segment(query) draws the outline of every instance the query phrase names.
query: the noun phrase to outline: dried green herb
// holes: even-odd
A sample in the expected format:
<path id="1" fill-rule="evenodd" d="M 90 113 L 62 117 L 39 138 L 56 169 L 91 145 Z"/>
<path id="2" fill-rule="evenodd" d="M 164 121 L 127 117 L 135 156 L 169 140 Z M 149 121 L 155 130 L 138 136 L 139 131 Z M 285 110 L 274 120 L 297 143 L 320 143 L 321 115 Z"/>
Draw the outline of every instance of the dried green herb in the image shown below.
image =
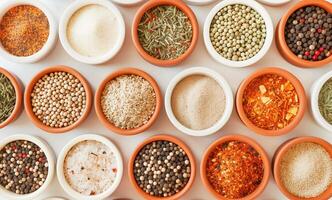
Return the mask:
<path id="1" fill-rule="evenodd" d="M 330 124 L 332 125 L 332 78 L 331 78 L 327 80 L 322 87 L 319 93 L 318 102 L 318 104 L 320 112 L 325 120 Z"/>
<path id="2" fill-rule="evenodd" d="M 170 60 L 175 59 L 184 54 L 189 47 L 191 43 L 193 35 L 192 25 L 189 19 L 184 12 L 179 9 L 175 6 L 158 6 L 149 10 L 144 14 L 138 27 L 138 34 L 139 40 L 144 50 L 150 55 L 158 59 L 165 60 Z"/>
<path id="3" fill-rule="evenodd" d="M 16 101 L 16 95 L 14 87 L 10 81 L 4 74 L 0 73 L 0 123 L 4 122 L 11 114 L 14 109 Z"/>

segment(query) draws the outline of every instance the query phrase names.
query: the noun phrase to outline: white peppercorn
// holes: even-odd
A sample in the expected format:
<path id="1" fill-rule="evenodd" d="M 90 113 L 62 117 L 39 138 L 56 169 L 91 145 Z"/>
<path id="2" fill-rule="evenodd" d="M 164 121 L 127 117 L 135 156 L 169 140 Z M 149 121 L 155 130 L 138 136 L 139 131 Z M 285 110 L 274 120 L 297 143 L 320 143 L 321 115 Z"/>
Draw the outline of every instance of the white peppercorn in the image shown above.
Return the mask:
<path id="1" fill-rule="evenodd" d="M 223 57 L 229 60 L 236 61 L 242 61 L 247 60 L 257 54 L 264 44 L 266 36 L 266 26 L 264 21 L 262 17 L 258 12 L 251 8 L 245 5 L 239 4 L 232 4 L 234 5 L 229 5 L 221 9 L 214 17 L 211 23 L 210 28 L 210 39 L 213 46 L 218 53 Z"/>
<path id="2" fill-rule="evenodd" d="M 79 80 L 71 74 L 66 72 L 53 72 L 42 77 L 34 86 L 33 90 L 31 94 L 31 99 L 32 109 L 37 118 L 44 124 L 51 127 L 56 128 L 60 128 L 68 126 L 74 123 L 81 117 L 86 106 L 86 95 L 85 90 L 82 84 Z"/>

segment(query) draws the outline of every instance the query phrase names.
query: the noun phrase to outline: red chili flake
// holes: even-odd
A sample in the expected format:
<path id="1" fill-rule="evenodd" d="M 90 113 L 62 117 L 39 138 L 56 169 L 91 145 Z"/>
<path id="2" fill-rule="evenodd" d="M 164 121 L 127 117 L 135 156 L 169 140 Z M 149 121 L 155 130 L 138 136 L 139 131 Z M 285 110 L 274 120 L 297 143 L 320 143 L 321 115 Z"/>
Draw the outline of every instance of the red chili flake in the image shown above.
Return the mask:
<path id="1" fill-rule="evenodd" d="M 112 169 L 113 173 L 117 173 L 117 168 L 114 168 Z"/>
<path id="2" fill-rule="evenodd" d="M 319 56 L 321 52 L 318 50 L 316 50 L 314 54 L 314 55 Z"/>
<path id="3" fill-rule="evenodd" d="M 310 54 L 309 50 L 308 52 L 307 50 L 304 54 L 306 55 L 304 56 L 309 56 Z"/>
<path id="4" fill-rule="evenodd" d="M 260 184 L 263 178 L 264 172 L 263 162 L 261 157 L 259 153 L 248 144 L 243 142 L 235 141 L 230 141 L 219 145 L 211 152 L 208 158 L 206 169 L 207 178 L 209 182 L 215 191 L 224 197 L 230 199 L 235 199 L 242 198 L 252 193 Z"/>
<path id="5" fill-rule="evenodd" d="M 312 58 L 313 60 L 317 60 L 318 58 L 317 54 L 316 56 L 315 54 Z"/>
<path id="6" fill-rule="evenodd" d="M 249 83 L 244 92 L 243 97 L 243 108 L 246 115 L 251 122 L 256 126 L 263 129 L 268 130 L 276 130 L 281 129 L 285 127 L 294 119 L 298 112 L 299 108 L 299 102 L 298 95 L 293 85 L 290 81 L 283 77 L 276 74 L 265 74 L 254 79 Z"/>
<path id="7" fill-rule="evenodd" d="M 319 49 L 320 52 L 323 52 L 324 50 L 323 46 L 322 48 L 321 46 Z"/>

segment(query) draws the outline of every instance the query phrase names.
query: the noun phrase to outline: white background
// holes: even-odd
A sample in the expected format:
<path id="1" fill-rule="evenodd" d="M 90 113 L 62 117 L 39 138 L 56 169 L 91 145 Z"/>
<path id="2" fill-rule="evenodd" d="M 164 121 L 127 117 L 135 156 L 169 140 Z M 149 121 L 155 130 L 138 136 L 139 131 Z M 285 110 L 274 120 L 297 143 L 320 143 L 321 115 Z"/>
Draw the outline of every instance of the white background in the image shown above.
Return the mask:
<path id="1" fill-rule="evenodd" d="M 202 31 L 204 20 L 214 4 L 207 6 L 192 6 L 200 24 L 200 35 L 198 43 L 192 55 L 178 66 L 166 68 L 154 66 L 143 60 L 136 51 L 131 40 L 130 29 L 133 17 L 139 6 L 127 8 L 118 6 L 122 13 L 125 20 L 127 33 L 124 45 L 116 57 L 105 64 L 96 66 L 79 63 L 70 57 L 64 50 L 58 40 L 55 48 L 49 55 L 39 62 L 34 64 L 16 64 L 0 58 L 0 65 L 17 75 L 26 86 L 35 74 L 47 66 L 62 65 L 70 66 L 78 70 L 90 83 L 94 91 L 105 77 L 112 72 L 123 67 L 136 67 L 149 73 L 155 78 L 164 94 L 167 86 L 172 77 L 182 70 L 196 66 L 204 66 L 216 70 L 229 81 L 234 93 L 243 79 L 256 70 L 269 66 L 278 66 L 292 72 L 300 79 L 304 86 L 308 96 L 310 95 L 310 87 L 315 80 L 331 69 L 332 65 L 316 69 L 304 69 L 293 66 L 283 59 L 278 52 L 274 42 L 265 57 L 253 66 L 237 69 L 230 68 L 217 63 L 208 55 L 203 42 Z M 120 198 L 141 199 L 130 184 L 127 173 L 127 165 L 129 157 L 137 145 L 145 139 L 157 134 L 170 134 L 182 139 L 192 150 L 196 159 L 197 172 L 195 181 L 191 189 L 182 199 L 189 200 L 206 200 L 214 198 L 202 184 L 199 172 L 199 164 L 204 151 L 212 142 L 224 135 L 237 133 L 251 137 L 261 144 L 268 154 L 270 160 L 278 146 L 289 138 L 308 135 L 320 137 L 332 143 L 332 134 L 324 130 L 315 123 L 308 109 L 302 121 L 297 128 L 285 136 L 275 137 L 262 136 L 254 133 L 245 127 L 234 110 L 230 120 L 223 128 L 214 135 L 198 138 L 185 135 L 173 127 L 167 117 L 163 108 L 155 124 L 147 131 L 138 135 L 127 137 L 118 135 L 108 130 L 99 122 L 93 109 L 85 122 L 75 130 L 65 133 L 56 135 L 47 133 L 39 129 L 32 124 L 24 111 L 15 122 L 0 130 L 0 139 L 15 134 L 28 134 L 38 136 L 46 140 L 58 156 L 62 147 L 71 139 L 81 134 L 92 133 L 103 135 L 112 140 L 120 149 L 124 158 L 125 172 L 120 186 L 109 199 Z M 265 200 L 279 200 L 286 199 L 278 189 L 271 174 L 270 180 L 264 192 L 258 199 Z M 41 0 L 52 10 L 58 20 L 64 10 L 73 0 Z M 71 199 L 61 188 L 55 176 L 52 183 L 40 199 L 53 196 L 60 196 Z M 294 0 L 289 4 L 279 7 L 273 7 L 265 6 L 271 16 L 275 27 L 281 17 L 291 5 L 298 1 Z M 0 193 L 0 200 L 5 199 Z"/>

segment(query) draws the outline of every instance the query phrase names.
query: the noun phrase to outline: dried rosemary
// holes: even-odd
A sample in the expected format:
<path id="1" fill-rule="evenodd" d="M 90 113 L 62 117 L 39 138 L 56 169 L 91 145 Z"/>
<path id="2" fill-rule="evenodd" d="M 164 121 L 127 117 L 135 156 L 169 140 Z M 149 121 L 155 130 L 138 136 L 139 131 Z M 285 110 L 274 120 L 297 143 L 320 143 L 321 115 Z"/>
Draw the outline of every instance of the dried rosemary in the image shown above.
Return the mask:
<path id="1" fill-rule="evenodd" d="M 327 80 L 322 87 L 319 93 L 318 102 L 318 104 L 320 112 L 325 120 L 330 124 L 332 125 L 332 78 L 331 78 Z"/>
<path id="2" fill-rule="evenodd" d="M 11 114 L 14 109 L 16 100 L 16 95 L 15 90 L 11 82 L 10 81 L 4 74 L 0 73 L 0 123 L 4 122 Z"/>
<path id="3" fill-rule="evenodd" d="M 139 40 L 144 50 L 150 55 L 158 59 L 165 60 L 172 60 L 177 58 L 186 52 L 190 45 L 192 40 L 193 34 L 192 25 L 190 21 L 183 11 L 182 11 L 175 6 L 158 6 L 151 9 L 144 14 L 138 27 L 138 34 Z"/>

